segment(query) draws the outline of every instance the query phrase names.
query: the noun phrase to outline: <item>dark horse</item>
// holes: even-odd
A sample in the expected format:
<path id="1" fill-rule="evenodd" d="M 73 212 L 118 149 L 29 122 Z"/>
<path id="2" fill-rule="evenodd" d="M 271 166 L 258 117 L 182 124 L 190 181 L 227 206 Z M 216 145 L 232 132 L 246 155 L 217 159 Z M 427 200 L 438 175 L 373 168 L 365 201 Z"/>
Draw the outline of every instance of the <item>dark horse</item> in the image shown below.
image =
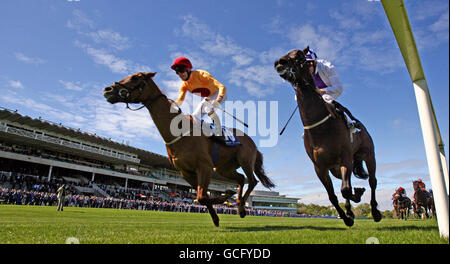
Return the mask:
<path id="1" fill-rule="evenodd" d="M 425 213 L 426 218 L 429 218 L 429 211 L 431 212 L 433 217 L 435 217 L 436 216 L 435 211 L 434 199 L 432 193 L 422 189 L 419 185 L 419 181 L 413 181 L 414 197 L 413 207 L 414 209 L 415 214 L 419 215 L 423 213 Z"/>
<path id="2" fill-rule="evenodd" d="M 197 189 L 197 199 L 199 203 L 206 206 L 211 216 L 215 226 L 219 226 L 219 219 L 212 204 L 222 204 L 233 195 L 234 191 L 227 191 L 221 197 L 210 198 L 208 194 L 208 188 L 211 178 L 214 169 L 220 175 L 238 184 L 237 204 L 240 217 L 245 217 L 245 203 L 257 183 L 256 176 L 266 188 L 274 188 L 274 184 L 266 174 L 263 168 L 263 157 L 250 137 L 241 131 L 233 130 L 241 144 L 234 147 L 229 147 L 222 145 L 218 146 L 216 163 L 212 157 L 215 146 L 212 140 L 203 135 L 195 136 L 192 130 L 194 121 L 190 115 L 182 115 L 180 108 L 164 95 L 153 80 L 156 73 L 149 72 L 132 74 L 104 89 L 103 94 L 107 101 L 113 104 L 121 102 L 126 103 L 140 103 L 146 107 L 157 128 L 165 142 L 170 162 L 174 167 L 180 171 L 181 175 L 193 188 Z M 184 123 L 188 124 L 187 131 L 180 135 L 174 135 L 172 125 L 178 126 Z M 243 194 L 243 187 L 247 180 L 248 186 L 247 191 Z M 241 167 L 245 176 L 236 170 Z"/>
<path id="3" fill-rule="evenodd" d="M 332 114 L 321 96 L 317 93 L 313 78 L 308 69 L 305 56 L 308 48 L 304 50 L 293 50 L 276 61 L 274 66 L 280 77 L 290 82 L 295 90 L 301 118 L 304 128 L 304 145 L 307 153 L 314 165 L 315 172 L 326 189 L 331 202 L 347 226 L 352 226 L 354 222 L 354 215 L 351 209 L 350 200 L 359 203 L 365 188 L 355 188 L 355 194 L 352 193 L 351 178 L 352 171 L 358 178 L 365 179 L 369 178 L 369 182 L 371 189 L 371 206 L 373 219 L 378 223 L 382 217 L 377 207 L 378 204 L 375 197 L 375 193 L 377 182 L 375 175 L 376 166 L 373 142 L 365 127 L 361 124 L 361 131 L 353 136 L 353 142 L 351 142 L 349 130 L 343 117 Z M 329 175 L 329 171 L 337 178 L 342 180 L 341 192 L 346 201 L 346 213 L 342 210 L 334 193 L 332 182 Z M 366 163 L 368 173 L 363 169 L 362 161 Z"/>
<path id="4" fill-rule="evenodd" d="M 411 199 L 405 196 L 401 196 L 401 195 L 397 193 L 394 195 L 393 206 L 398 219 L 399 218 L 406 220 L 409 216 L 412 205 Z"/>

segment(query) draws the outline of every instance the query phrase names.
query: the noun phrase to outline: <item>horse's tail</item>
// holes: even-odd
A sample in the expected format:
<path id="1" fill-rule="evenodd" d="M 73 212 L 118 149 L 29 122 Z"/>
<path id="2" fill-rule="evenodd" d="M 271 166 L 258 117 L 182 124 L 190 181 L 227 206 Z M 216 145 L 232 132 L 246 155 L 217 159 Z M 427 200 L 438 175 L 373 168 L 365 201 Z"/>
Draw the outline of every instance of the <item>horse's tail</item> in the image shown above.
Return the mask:
<path id="1" fill-rule="evenodd" d="M 360 179 L 364 179 L 364 180 L 369 178 L 369 175 L 364 168 L 362 162 L 362 160 L 356 159 L 355 159 L 353 163 L 353 173 L 356 177 Z"/>
<path id="2" fill-rule="evenodd" d="M 271 180 L 266 174 L 263 167 L 263 157 L 262 153 L 257 150 L 257 154 L 255 162 L 254 171 L 257 177 L 261 182 L 263 185 L 265 187 L 270 189 L 275 187 L 275 185 Z"/>

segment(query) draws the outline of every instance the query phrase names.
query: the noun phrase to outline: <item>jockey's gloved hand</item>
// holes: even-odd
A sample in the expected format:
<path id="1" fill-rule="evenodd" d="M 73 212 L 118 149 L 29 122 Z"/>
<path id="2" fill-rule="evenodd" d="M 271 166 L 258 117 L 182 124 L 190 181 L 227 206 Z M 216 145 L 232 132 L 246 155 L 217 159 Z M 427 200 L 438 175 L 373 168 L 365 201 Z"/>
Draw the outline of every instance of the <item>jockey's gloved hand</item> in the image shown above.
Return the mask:
<path id="1" fill-rule="evenodd" d="M 203 104 L 203 109 L 204 113 L 208 113 L 206 114 L 210 115 L 214 113 L 214 107 L 212 103 L 212 101 L 206 101 L 204 105 Z"/>

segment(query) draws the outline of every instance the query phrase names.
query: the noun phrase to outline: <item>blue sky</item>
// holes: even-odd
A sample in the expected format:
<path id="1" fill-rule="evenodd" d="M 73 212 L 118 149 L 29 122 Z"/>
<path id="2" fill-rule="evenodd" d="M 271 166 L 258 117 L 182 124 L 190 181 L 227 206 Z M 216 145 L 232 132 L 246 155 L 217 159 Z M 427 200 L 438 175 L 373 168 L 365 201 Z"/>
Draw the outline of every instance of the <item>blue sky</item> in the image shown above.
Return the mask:
<path id="1" fill-rule="evenodd" d="M 36 1 L 6 0 L 0 2 L 0 106 L 19 111 L 23 115 L 42 118 L 93 133 L 151 151 L 166 155 L 164 144 L 146 110 L 132 112 L 125 109 L 123 104 L 111 105 L 102 97 L 102 88 L 136 71 L 157 71 L 155 81 L 172 99 L 176 98 L 180 80 L 169 68 L 174 59 L 179 56 L 188 56 L 196 69 L 207 70 L 228 88 L 228 101 L 278 101 L 278 120 L 276 130 L 280 130 L 295 106 L 294 95 L 291 86 L 280 78 L 273 69 L 273 62 L 290 50 L 310 45 L 321 58 L 330 60 L 337 68 L 345 90 L 338 100 L 366 125 L 374 140 L 377 160 L 378 195 L 381 209 L 391 209 L 390 196 L 396 187 L 403 185 L 411 196 L 411 181 L 420 177 L 431 187 L 414 92 L 408 73 L 380 2 L 359 0 L 351 1 L 256 1 L 112 1 L 100 0 L 58 1 L 44 0 Z M 449 52 L 449 1 L 439 0 L 422 1 L 405 1 L 422 61 L 447 154 L 449 153 Z M 297 113 L 274 147 L 260 147 L 265 159 L 265 168 L 278 186 L 275 191 L 310 202 L 329 205 L 326 193 L 314 173 L 312 165 L 305 153 L 301 136 L 303 130 Z M 363 200 L 367 202 L 370 194 L 367 181 L 353 179 L 353 185 L 367 187 Z M 335 192 L 339 193 L 340 181 L 334 178 Z M 188 104 L 182 108 L 189 112 Z"/>

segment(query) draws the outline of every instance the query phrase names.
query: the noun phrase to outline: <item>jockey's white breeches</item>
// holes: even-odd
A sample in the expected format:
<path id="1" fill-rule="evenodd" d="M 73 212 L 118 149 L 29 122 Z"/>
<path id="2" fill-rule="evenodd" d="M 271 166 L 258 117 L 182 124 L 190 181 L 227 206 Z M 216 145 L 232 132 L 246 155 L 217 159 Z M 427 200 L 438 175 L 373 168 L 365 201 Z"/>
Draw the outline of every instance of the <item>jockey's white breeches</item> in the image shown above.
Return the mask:
<path id="1" fill-rule="evenodd" d="M 214 108 L 212 104 L 212 102 L 218 98 L 218 96 L 219 92 L 217 90 L 215 93 L 207 97 L 206 97 L 201 101 L 192 114 L 192 116 L 200 120 L 202 120 L 204 116 L 211 112 Z M 223 103 L 226 99 L 226 94 L 222 100 L 221 100 L 220 104 L 224 104 Z"/>

